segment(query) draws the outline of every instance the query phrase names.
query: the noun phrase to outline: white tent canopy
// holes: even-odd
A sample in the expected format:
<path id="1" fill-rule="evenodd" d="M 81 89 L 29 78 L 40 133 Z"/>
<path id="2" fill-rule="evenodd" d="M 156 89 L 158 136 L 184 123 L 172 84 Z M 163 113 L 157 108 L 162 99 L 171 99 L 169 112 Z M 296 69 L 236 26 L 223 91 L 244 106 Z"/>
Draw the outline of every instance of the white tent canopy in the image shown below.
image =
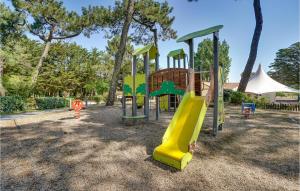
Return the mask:
<path id="1" fill-rule="evenodd" d="M 262 69 L 261 65 L 259 65 L 258 69 L 255 74 L 251 77 L 247 85 L 246 90 L 245 92 L 250 93 L 261 94 L 275 92 L 292 92 L 299 93 L 299 91 L 284 85 L 274 80 L 265 73 Z"/>

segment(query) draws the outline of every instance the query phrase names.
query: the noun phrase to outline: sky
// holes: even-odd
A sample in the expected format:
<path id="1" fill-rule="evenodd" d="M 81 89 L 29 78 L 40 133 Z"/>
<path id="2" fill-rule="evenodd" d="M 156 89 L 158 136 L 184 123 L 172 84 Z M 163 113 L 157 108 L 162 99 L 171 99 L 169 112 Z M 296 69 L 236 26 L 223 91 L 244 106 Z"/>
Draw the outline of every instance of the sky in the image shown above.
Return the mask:
<path id="1" fill-rule="evenodd" d="M 189 2 L 186 0 L 168 0 L 169 4 L 174 8 L 171 15 L 176 17 L 172 27 L 177 31 L 177 36 L 180 37 L 186 34 L 213 26 L 222 24 L 225 27 L 220 31 L 219 36 L 221 41 L 225 39 L 230 47 L 229 55 L 232 59 L 229 77 L 229 82 L 238 82 L 241 74 L 247 61 L 250 49 L 250 46 L 255 26 L 255 19 L 253 7 L 253 0 L 199 0 L 195 2 Z M 300 0 L 261 0 L 261 5 L 263 17 L 263 27 L 256 60 L 253 70 L 256 71 L 260 63 L 265 71 L 269 70 L 269 66 L 274 60 L 277 51 L 282 48 L 286 48 L 300 39 Z M 88 49 L 96 48 L 100 50 L 104 50 L 108 40 L 104 38 L 104 33 L 101 32 L 88 38 L 81 35 L 67 41 L 74 42 Z M 167 58 L 166 56 L 170 50 L 182 48 L 188 53 L 188 46 L 184 43 L 176 43 L 176 39 L 164 41 L 159 41 L 160 63 L 161 68 L 166 67 Z M 86 7 L 90 5 L 105 5 L 103 6 L 113 5 L 113 1 L 109 0 L 64 0 L 64 4 L 68 10 L 74 10 L 81 14 L 81 7 Z M 196 51 L 198 43 L 205 38 L 212 38 L 212 34 L 206 37 L 195 39 L 194 48 Z M 143 45 L 137 45 L 134 47 L 140 47 Z"/>

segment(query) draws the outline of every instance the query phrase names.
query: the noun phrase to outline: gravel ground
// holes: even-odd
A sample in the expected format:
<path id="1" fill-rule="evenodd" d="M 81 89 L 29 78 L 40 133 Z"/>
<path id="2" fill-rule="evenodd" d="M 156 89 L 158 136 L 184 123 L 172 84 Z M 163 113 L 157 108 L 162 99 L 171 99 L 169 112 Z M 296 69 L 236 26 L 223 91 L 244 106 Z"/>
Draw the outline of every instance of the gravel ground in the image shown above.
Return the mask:
<path id="1" fill-rule="evenodd" d="M 255 116 L 246 120 L 239 115 L 239 107 L 226 106 L 226 122 L 223 130 L 216 139 L 210 135 L 212 123 L 211 111 L 210 107 L 201 133 L 198 140 L 198 145 L 192 161 L 183 171 L 179 171 L 153 160 L 151 156 L 153 150 L 159 143 L 172 116 L 166 113 L 162 114 L 160 121 L 152 121 L 146 124 L 131 126 L 122 125 L 120 116 L 122 111 L 119 106 L 113 107 L 98 106 L 83 110 L 81 119 L 74 119 L 73 112 L 50 113 L 19 119 L 15 122 L 21 127 L 16 129 L 14 121 L 1 121 L 1 190 L 299 190 L 299 113 L 293 113 L 262 111 L 258 110 Z"/>

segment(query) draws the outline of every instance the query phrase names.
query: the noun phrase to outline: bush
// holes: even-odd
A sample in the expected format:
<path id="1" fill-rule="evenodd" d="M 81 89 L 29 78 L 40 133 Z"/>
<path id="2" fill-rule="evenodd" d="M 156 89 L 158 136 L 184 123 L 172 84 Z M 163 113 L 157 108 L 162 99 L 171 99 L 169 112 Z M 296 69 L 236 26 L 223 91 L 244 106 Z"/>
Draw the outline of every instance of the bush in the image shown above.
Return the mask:
<path id="1" fill-rule="evenodd" d="M 236 104 L 241 104 L 243 100 L 244 95 L 243 94 L 242 92 L 234 91 L 233 91 L 230 96 L 230 102 Z"/>
<path id="2" fill-rule="evenodd" d="M 249 96 L 244 93 L 237 91 L 232 91 L 230 94 L 230 99 L 229 97 L 230 103 L 239 104 L 241 104 L 243 102 L 253 102 L 253 99 Z"/>
<path id="3" fill-rule="evenodd" d="M 223 92 L 223 96 L 224 102 L 230 102 L 230 99 L 233 92 L 233 90 L 224 90 Z"/>
<path id="4" fill-rule="evenodd" d="M 23 98 L 19 96 L 4 96 L 0 97 L 0 113 L 10 113 L 20 111 L 24 111 L 25 109 L 25 103 Z"/>
<path id="5" fill-rule="evenodd" d="M 285 97 L 286 96 L 285 93 L 281 92 L 276 92 L 276 96 L 281 97 Z"/>
<path id="6" fill-rule="evenodd" d="M 36 101 L 37 108 L 40 110 L 50 109 L 66 107 L 67 106 L 67 102 L 64 98 L 60 97 L 44 97 L 40 98 L 37 98 L 35 99 Z"/>
<path id="7" fill-rule="evenodd" d="M 101 100 L 101 96 L 94 96 L 93 95 L 92 100 L 96 102 L 96 104 L 99 104 Z"/>
<path id="8" fill-rule="evenodd" d="M 256 105 L 256 106 L 261 108 L 267 104 L 268 102 L 269 104 L 269 100 L 265 97 L 260 97 L 259 99 L 255 99 L 254 102 Z"/>
<path id="9" fill-rule="evenodd" d="M 30 97 L 26 99 L 26 110 L 32 110 L 36 109 L 36 101 L 34 97 Z"/>

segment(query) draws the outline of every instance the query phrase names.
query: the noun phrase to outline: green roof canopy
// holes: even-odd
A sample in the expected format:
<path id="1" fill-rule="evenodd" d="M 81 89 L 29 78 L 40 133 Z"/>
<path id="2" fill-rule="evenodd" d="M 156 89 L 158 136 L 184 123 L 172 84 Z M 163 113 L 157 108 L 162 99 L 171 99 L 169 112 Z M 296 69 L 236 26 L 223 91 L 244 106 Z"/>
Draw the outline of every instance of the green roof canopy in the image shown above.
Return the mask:
<path id="1" fill-rule="evenodd" d="M 137 48 L 133 53 L 134 56 L 137 56 L 142 54 L 143 55 L 147 53 L 148 51 L 149 53 L 149 59 L 152 60 L 150 59 L 155 59 L 156 55 L 158 51 L 154 44 L 150 44 L 148 45 L 147 45 L 141 48 Z"/>
<path id="2" fill-rule="evenodd" d="M 172 57 L 178 59 L 179 56 L 180 59 L 184 58 L 185 54 L 185 53 L 183 49 L 179 49 L 171 51 L 170 51 L 167 56 L 170 57 Z"/>
<path id="3" fill-rule="evenodd" d="M 223 25 L 219 25 L 212 27 L 202 30 L 191 33 L 177 39 L 177 42 L 184 42 L 191 39 L 198 37 L 200 37 L 205 36 L 218 31 L 223 28 Z"/>

